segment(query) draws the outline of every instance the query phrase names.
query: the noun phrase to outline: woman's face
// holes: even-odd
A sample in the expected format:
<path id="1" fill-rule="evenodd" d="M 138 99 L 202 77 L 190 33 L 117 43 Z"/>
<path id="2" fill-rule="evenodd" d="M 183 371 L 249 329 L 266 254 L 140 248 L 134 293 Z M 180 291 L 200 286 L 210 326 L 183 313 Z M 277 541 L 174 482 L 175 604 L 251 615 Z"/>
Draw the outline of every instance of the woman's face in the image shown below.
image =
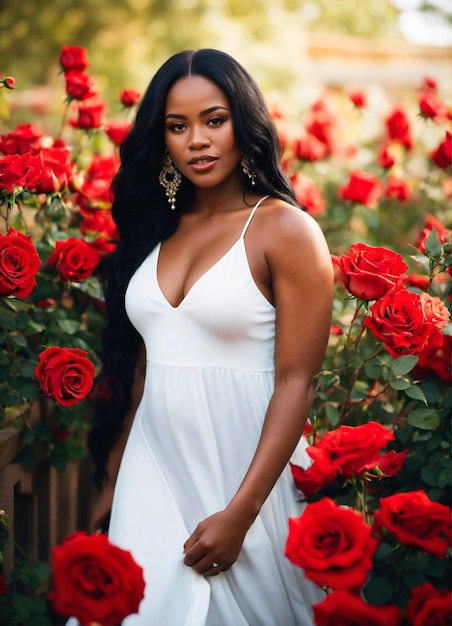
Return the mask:
<path id="1" fill-rule="evenodd" d="M 165 111 L 165 144 L 177 169 L 196 186 L 204 188 L 214 187 L 233 175 L 240 175 L 238 166 L 243 155 L 235 139 L 230 105 L 224 93 L 216 84 L 201 76 L 194 75 L 178 80 L 168 93 Z"/>

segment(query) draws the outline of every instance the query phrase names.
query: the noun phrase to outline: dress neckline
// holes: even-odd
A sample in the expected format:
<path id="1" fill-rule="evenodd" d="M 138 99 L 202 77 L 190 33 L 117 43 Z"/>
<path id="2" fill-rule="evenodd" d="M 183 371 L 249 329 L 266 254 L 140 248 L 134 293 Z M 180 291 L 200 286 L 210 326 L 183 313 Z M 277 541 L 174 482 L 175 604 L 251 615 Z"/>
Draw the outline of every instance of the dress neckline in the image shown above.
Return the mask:
<path id="1" fill-rule="evenodd" d="M 241 241 L 244 247 L 244 237 L 251 221 L 257 209 L 269 195 L 265 195 L 259 199 L 250 213 L 239 237 L 226 252 L 205 271 L 199 276 L 191 286 L 182 299 L 177 305 L 173 305 L 166 296 L 161 288 L 158 276 L 158 268 L 160 252 L 162 242 L 159 242 L 156 247 L 155 279 L 160 293 L 164 300 L 171 309 L 176 310 L 182 307 L 194 288 L 201 282 L 219 265 L 227 258 L 238 245 Z"/>

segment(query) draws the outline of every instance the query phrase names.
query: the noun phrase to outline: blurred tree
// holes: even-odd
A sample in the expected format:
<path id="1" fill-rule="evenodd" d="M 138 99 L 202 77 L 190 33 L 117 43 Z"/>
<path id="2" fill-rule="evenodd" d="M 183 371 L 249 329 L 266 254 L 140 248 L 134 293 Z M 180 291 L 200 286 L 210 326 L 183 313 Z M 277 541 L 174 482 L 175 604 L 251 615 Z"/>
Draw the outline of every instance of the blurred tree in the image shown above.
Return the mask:
<path id="1" fill-rule="evenodd" d="M 342 0 L 336 3 L 329 0 L 284 0 L 283 4 L 288 11 L 296 11 L 300 13 L 310 31 L 319 32 L 328 32 L 372 38 L 397 35 L 399 31 L 397 22 L 400 11 L 391 0 L 383 0 L 360 2 L 353 0 Z"/>
<path id="2" fill-rule="evenodd" d="M 52 0 L 0 0 L 0 71 L 14 74 L 22 87 L 49 83 L 56 72 L 60 46 L 64 44 L 82 45 L 88 47 L 91 61 L 96 73 L 104 83 L 101 87 L 113 91 L 130 82 L 141 81 L 146 66 L 146 83 L 155 66 L 171 53 L 187 47 L 226 46 L 233 47 L 234 42 L 250 49 L 254 44 L 271 43 L 278 31 L 290 22 L 297 25 L 299 39 L 306 29 L 329 31 L 365 36 L 379 36 L 396 31 L 398 11 L 389 0 L 360 2 L 358 11 L 356 0 L 342 0 L 336 3 L 325 0 L 274 0 L 268 1 L 244 0 Z"/>

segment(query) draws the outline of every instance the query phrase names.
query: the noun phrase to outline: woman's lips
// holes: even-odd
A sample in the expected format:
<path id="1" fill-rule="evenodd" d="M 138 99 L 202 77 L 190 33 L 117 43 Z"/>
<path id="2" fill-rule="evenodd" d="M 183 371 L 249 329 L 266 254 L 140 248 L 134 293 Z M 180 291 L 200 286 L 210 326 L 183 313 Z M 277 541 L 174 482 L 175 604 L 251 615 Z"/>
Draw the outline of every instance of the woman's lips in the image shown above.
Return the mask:
<path id="1" fill-rule="evenodd" d="M 217 159 L 213 157 L 209 157 L 201 157 L 193 159 L 189 162 L 190 167 L 197 172 L 205 172 L 210 170 L 216 165 Z"/>

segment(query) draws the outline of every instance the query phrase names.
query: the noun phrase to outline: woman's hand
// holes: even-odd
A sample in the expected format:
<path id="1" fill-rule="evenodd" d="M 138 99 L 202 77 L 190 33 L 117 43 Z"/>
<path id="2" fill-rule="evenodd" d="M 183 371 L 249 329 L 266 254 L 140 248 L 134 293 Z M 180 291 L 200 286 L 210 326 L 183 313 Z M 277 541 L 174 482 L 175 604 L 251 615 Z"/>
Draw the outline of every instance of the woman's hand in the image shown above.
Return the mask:
<path id="1" fill-rule="evenodd" d="M 214 576 L 230 569 L 238 557 L 246 534 L 253 521 L 238 511 L 229 507 L 224 510 L 214 514 L 200 522 L 192 534 L 184 544 L 184 564 L 192 568 L 198 573 L 205 576 Z"/>

